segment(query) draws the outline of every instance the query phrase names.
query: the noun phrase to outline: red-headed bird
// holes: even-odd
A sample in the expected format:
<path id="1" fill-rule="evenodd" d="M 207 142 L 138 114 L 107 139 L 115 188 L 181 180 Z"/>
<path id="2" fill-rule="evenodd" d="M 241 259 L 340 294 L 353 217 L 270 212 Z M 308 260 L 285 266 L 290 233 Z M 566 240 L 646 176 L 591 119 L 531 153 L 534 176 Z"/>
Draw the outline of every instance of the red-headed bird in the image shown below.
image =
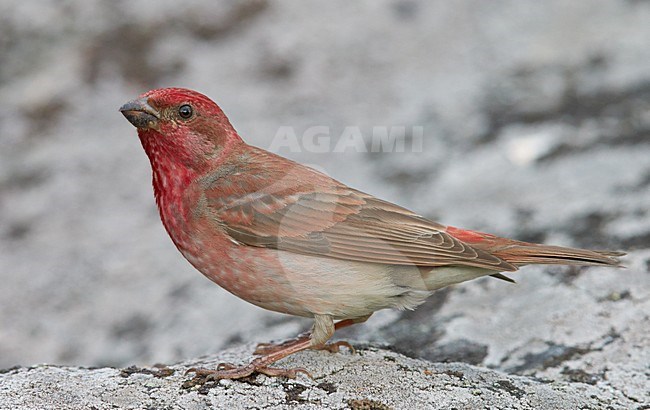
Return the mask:
<path id="1" fill-rule="evenodd" d="M 242 140 L 218 105 L 198 92 L 177 88 L 151 90 L 121 107 L 120 111 L 137 129 L 140 140 L 152 166 L 154 194 L 163 224 L 174 243 L 186 259 L 209 279 L 240 298 L 266 309 L 315 319 L 311 332 L 279 345 L 260 345 L 256 353 L 262 355 L 242 367 L 224 363 L 214 370 L 192 369 L 199 375 L 215 379 L 244 377 L 256 372 L 277 376 L 295 377 L 296 373 L 306 369 L 285 369 L 270 367 L 272 363 L 300 350 L 329 348 L 333 350 L 346 343 L 326 344 L 336 329 L 364 321 L 377 310 L 388 308 L 413 309 L 439 288 L 488 275 L 508 280 L 501 272 L 512 272 L 527 264 L 594 265 L 618 265 L 620 252 L 593 251 L 528 243 L 439 224 L 401 207 L 349 187 L 315 170 L 248 144 Z"/>

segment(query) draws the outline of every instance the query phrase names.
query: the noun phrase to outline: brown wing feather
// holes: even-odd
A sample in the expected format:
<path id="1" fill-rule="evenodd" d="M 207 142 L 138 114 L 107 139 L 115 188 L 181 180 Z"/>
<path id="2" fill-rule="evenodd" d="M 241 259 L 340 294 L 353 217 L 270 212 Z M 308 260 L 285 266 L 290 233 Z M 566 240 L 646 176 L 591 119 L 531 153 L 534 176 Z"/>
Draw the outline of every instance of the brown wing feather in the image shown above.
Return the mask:
<path id="1" fill-rule="evenodd" d="M 470 246 L 447 233 L 444 226 L 428 220 L 405 209 L 350 188 L 316 171 L 296 164 L 295 175 L 290 170 L 274 177 L 275 184 L 264 186 L 250 186 L 249 182 L 239 182 L 238 178 L 245 178 L 242 173 L 233 172 L 224 179 L 207 177 L 211 184 L 227 183 L 231 190 L 231 196 L 223 186 L 213 190 L 206 189 L 207 205 L 214 216 L 234 239 L 247 245 L 273 248 L 299 253 L 357 261 L 420 266 L 466 265 L 500 271 L 517 271 L 515 266 L 483 250 Z M 264 160 L 279 160 L 274 156 L 265 156 Z M 248 166 L 256 167 L 253 160 Z M 261 174 L 267 167 L 258 169 Z"/>

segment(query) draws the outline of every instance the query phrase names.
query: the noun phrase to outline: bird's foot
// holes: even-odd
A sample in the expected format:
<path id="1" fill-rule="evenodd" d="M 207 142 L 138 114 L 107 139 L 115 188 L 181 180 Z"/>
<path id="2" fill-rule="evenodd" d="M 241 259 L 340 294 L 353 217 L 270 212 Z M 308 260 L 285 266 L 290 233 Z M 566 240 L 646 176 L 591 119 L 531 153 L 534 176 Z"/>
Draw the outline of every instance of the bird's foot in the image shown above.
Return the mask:
<path id="1" fill-rule="evenodd" d="M 313 379 L 312 375 L 305 368 L 296 368 L 286 369 L 266 366 L 256 359 L 247 365 L 237 366 L 230 363 L 220 363 L 216 369 L 194 368 L 187 369 L 186 374 L 195 373 L 194 379 L 201 379 L 202 383 L 213 380 L 230 379 L 239 379 L 247 377 L 257 373 L 266 375 L 270 377 L 283 377 L 295 379 L 299 373 L 303 373 Z"/>
<path id="2" fill-rule="evenodd" d="M 261 343 L 257 345 L 254 354 L 257 355 L 266 355 L 275 353 L 299 343 L 309 340 L 309 335 L 303 336 L 299 336 L 299 337 L 287 340 L 277 344 L 271 343 Z M 353 354 L 357 352 L 350 343 L 346 341 L 338 341 L 329 343 L 309 348 L 312 350 L 324 350 L 333 353 L 339 353 L 342 347 L 347 348 Z"/>
<path id="3" fill-rule="evenodd" d="M 254 353 L 259 356 L 246 365 L 238 366 L 227 363 L 222 363 L 218 365 L 216 370 L 197 368 L 191 368 L 186 373 L 192 372 L 196 375 L 190 384 L 204 383 L 209 380 L 232 379 L 241 379 L 259 373 L 272 377 L 279 377 L 296 378 L 299 373 L 303 373 L 312 378 L 311 374 L 304 368 L 283 369 L 269 366 L 272 364 L 290 355 L 307 349 L 322 350 L 327 350 L 331 352 L 339 352 L 342 347 L 347 347 L 352 353 L 356 352 L 349 342 L 342 341 L 314 345 L 311 333 L 306 333 L 279 344 L 259 344 Z M 326 334 L 318 338 L 325 341 L 333 334 L 334 330 L 359 322 L 360 319 L 346 319 L 332 325 L 330 317 L 324 317 L 330 321 L 330 326 L 325 328 Z M 318 331 L 316 325 L 320 322 L 316 321 L 315 327 Z"/>

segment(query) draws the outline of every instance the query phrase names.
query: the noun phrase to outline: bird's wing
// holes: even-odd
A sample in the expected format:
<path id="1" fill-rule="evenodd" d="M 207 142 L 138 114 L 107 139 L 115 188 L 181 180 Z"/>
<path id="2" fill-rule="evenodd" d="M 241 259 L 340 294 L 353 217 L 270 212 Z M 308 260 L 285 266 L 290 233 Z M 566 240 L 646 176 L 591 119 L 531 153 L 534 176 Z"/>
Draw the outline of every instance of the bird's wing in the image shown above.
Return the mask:
<path id="1" fill-rule="evenodd" d="M 268 181 L 268 167 L 251 172 L 231 172 L 218 178 L 208 178 L 209 186 L 204 186 L 207 206 L 213 216 L 237 242 L 252 246 L 266 247 L 304 254 L 367 262 L 428 267 L 450 265 L 464 265 L 484 268 L 496 271 L 515 271 L 517 267 L 485 251 L 471 246 L 446 232 L 446 227 L 431 221 L 408 210 L 348 187 L 316 171 L 283 159 L 293 164 L 293 168 L 274 176 L 272 185 L 262 185 L 255 180 Z"/>

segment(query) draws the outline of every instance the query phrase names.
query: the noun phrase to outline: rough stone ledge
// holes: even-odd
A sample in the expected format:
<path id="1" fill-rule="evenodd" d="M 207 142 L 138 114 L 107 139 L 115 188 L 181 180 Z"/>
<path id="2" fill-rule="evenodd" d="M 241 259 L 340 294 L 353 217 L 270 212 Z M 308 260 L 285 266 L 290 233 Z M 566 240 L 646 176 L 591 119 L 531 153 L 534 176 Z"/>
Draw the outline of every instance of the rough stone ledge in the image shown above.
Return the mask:
<path id="1" fill-rule="evenodd" d="M 241 381 L 226 380 L 197 384 L 192 382 L 192 375 L 184 375 L 190 367 L 213 367 L 222 361 L 239 363 L 250 359 L 251 345 L 243 345 L 215 355 L 172 365 L 147 368 L 85 368 L 45 365 L 4 370 L 0 375 L 0 409 L 200 409 L 217 408 L 240 409 L 318 409 L 322 408 L 381 409 L 421 408 L 436 409 L 624 409 L 639 408 L 640 403 L 632 401 L 605 383 L 591 384 L 563 382 L 516 376 L 460 363 L 441 364 L 414 359 L 386 350 L 370 346 L 363 347 L 354 354 L 347 352 L 336 354 L 312 351 L 300 353 L 281 362 L 282 366 L 305 367 L 312 371 L 313 380 L 301 375 L 295 380 L 254 376 Z"/>

